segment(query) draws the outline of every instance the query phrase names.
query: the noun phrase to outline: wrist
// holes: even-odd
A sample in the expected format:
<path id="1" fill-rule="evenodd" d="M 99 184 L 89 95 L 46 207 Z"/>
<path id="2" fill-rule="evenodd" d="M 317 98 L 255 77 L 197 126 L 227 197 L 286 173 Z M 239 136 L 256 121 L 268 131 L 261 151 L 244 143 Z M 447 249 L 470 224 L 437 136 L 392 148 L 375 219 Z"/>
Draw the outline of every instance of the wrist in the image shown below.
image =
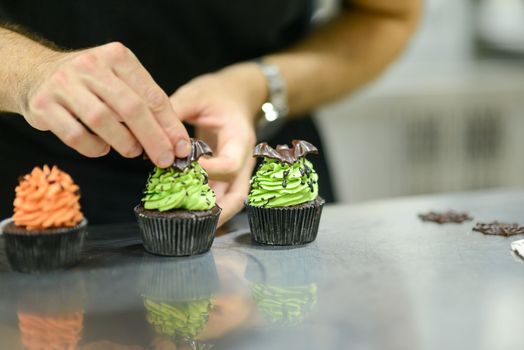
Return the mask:
<path id="1" fill-rule="evenodd" d="M 262 104 L 267 101 L 268 95 L 267 81 L 260 68 L 256 63 L 250 62 L 244 62 L 227 67 L 218 72 L 219 75 L 225 77 L 238 97 L 242 102 L 251 121 L 254 125 L 259 117 Z"/>
<path id="2" fill-rule="evenodd" d="M 56 62 L 62 58 L 66 53 L 53 50 L 45 46 L 41 46 L 33 51 L 33 58 L 27 62 L 19 73 L 20 78 L 16 89 L 13 90 L 13 96 L 15 112 L 21 114 L 25 114 L 29 109 L 29 102 L 34 92 L 51 73 L 56 68 Z"/>

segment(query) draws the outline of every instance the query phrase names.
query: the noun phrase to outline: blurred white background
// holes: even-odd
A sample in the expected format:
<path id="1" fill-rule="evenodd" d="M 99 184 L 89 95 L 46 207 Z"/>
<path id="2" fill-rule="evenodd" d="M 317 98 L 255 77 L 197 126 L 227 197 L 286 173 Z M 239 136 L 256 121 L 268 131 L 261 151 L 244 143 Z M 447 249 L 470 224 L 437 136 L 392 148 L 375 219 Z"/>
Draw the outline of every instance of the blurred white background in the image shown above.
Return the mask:
<path id="1" fill-rule="evenodd" d="M 334 178 L 339 200 L 346 203 L 393 196 L 511 186 L 524 186 L 524 86 L 524 0 L 427 0 L 419 29 L 409 47 L 401 57 L 385 74 L 355 95 L 321 110 L 317 119 L 334 172 Z"/>

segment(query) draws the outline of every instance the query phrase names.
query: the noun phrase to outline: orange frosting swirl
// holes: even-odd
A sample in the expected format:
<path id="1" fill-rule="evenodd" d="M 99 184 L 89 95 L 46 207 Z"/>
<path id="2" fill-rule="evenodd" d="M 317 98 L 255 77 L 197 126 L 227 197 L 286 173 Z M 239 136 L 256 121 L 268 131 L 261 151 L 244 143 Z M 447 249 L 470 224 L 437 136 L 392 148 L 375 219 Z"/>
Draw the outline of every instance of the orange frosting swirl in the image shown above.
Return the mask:
<path id="1" fill-rule="evenodd" d="M 50 169 L 46 164 L 43 168 L 35 167 L 31 173 L 21 177 L 19 185 L 15 188 L 16 196 L 14 203 L 14 212 L 13 219 L 16 226 L 20 227 L 24 227 L 28 230 L 39 230 L 53 228 L 71 227 L 75 226 L 82 221 L 84 217 L 80 209 L 79 198 L 79 188 L 68 174 L 60 170 L 55 165 Z"/>
<path id="2" fill-rule="evenodd" d="M 22 343 L 25 349 L 32 350 L 72 350 L 77 349 L 77 345 L 81 338 L 83 327 L 83 312 L 78 312 L 53 316 L 47 316 L 18 312 L 19 327 L 21 334 Z"/>

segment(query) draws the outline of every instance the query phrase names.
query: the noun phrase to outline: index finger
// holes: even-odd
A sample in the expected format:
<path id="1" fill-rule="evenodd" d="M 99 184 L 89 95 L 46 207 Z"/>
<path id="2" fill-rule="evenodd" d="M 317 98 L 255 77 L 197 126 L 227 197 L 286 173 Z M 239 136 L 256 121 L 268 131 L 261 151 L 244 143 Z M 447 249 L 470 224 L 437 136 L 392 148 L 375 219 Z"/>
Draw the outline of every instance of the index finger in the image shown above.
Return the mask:
<path id="1" fill-rule="evenodd" d="M 151 112 L 169 138 L 174 147 L 175 155 L 180 158 L 187 157 L 191 150 L 191 145 L 189 140 L 189 136 L 182 122 L 177 118 L 167 95 L 157 84 L 149 73 L 131 51 L 121 44 L 115 43 L 107 44 L 107 50 L 111 51 L 114 58 L 118 61 L 113 67 L 114 73 L 141 97 L 146 103 Z"/>
<path id="2" fill-rule="evenodd" d="M 173 146 L 169 138 L 138 94 L 110 70 L 107 74 L 98 74 L 96 79 L 87 80 L 88 87 L 102 100 L 122 118 L 128 128 L 140 143 L 152 161 L 158 166 L 163 167 L 167 167 L 173 164 L 174 158 Z"/>
<path id="3" fill-rule="evenodd" d="M 234 179 L 225 195 L 220 199 L 219 204 L 223 210 L 219 218 L 218 228 L 219 227 L 230 219 L 236 214 L 242 210 L 246 196 L 248 195 L 250 185 L 249 182 L 252 170 L 255 163 L 255 159 L 250 159 L 235 179 Z"/>

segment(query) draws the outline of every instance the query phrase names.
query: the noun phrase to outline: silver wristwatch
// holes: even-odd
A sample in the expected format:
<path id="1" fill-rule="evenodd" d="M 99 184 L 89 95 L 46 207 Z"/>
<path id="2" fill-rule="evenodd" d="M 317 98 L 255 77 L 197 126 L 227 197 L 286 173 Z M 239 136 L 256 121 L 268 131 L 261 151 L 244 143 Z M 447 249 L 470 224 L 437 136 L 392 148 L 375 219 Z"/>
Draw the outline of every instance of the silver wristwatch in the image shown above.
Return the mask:
<path id="1" fill-rule="evenodd" d="M 259 129 L 263 128 L 270 123 L 272 123 L 280 119 L 284 119 L 288 114 L 289 109 L 287 102 L 287 96 L 285 83 L 280 73 L 279 69 L 276 65 L 265 62 L 264 59 L 257 59 L 255 61 L 259 66 L 266 79 L 268 88 L 268 101 L 262 104 L 261 108 L 262 116 L 259 123 Z"/>

